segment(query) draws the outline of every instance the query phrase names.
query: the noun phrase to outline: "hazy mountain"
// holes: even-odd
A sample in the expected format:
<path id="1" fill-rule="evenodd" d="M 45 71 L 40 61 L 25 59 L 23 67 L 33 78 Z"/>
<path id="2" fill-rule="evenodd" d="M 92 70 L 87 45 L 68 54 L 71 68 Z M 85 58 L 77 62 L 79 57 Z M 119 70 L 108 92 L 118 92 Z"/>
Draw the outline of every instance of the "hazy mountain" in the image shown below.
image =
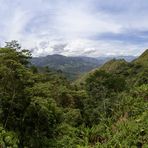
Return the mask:
<path id="1" fill-rule="evenodd" d="M 55 55 L 49 55 L 45 57 L 34 57 L 31 61 L 33 65 L 40 67 L 45 67 L 47 66 L 52 69 L 57 70 L 61 70 L 68 78 L 73 79 L 77 78 L 77 77 L 86 72 L 92 71 L 91 70 L 99 67 L 103 64 L 112 59 L 115 58 L 115 57 L 110 56 L 108 57 L 96 57 L 98 58 L 86 57 L 82 56 L 76 57 L 69 57 L 57 54 L 53 54 Z M 130 61 L 134 59 L 136 57 L 132 56 L 117 56 L 116 55 L 116 59 L 125 59 L 126 61 Z"/>
<path id="2" fill-rule="evenodd" d="M 79 84 L 83 84 L 87 78 L 97 70 L 101 70 L 111 73 L 119 73 L 128 77 L 132 76 L 133 75 L 139 75 L 140 78 L 140 74 L 142 75 L 143 73 L 147 73 L 148 63 L 148 50 L 145 51 L 145 52 L 138 57 L 132 61 L 131 60 L 130 58 L 130 62 L 126 61 L 128 58 L 124 59 L 119 57 L 115 59 L 115 58 L 108 61 L 106 63 L 99 67 L 94 69 L 87 73 L 86 73 L 80 77 L 76 80 L 76 84 L 81 85 Z M 132 79 L 132 78 L 133 77 L 129 78 Z"/>
<path id="3" fill-rule="evenodd" d="M 148 49 L 146 50 L 145 51 L 139 58 L 138 58 L 133 61 L 135 63 L 143 65 L 146 67 L 148 67 Z"/>
<path id="4" fill-rule="evenodd" d="M 101 59 L 105 61 L 106 62 L 113 59 L 123 59 L 128 62 L 130 62 L 137 58 L 136 56 L 108 56 L 104 57 L 98 57 L 96 58 L 100 60 Z"/>
<path id="5" fill-rule="evenodd" d="M 54 55 L 49 55 L 45 57 L 40 57 L 32 58 L 31 63 L 32 61 L 32 64 L 39 67 L 43 67 L 47 66 L 55 70 L 60 70 L 67 76 L 72 79 L 75 78 L 81 74 L 89 71 L 97 67 L 98 67 L 104 63 L 104 60 L 102 59 L 98 59 L 87 57 L 69 57 L 61 55 L 56 54 Z"/>

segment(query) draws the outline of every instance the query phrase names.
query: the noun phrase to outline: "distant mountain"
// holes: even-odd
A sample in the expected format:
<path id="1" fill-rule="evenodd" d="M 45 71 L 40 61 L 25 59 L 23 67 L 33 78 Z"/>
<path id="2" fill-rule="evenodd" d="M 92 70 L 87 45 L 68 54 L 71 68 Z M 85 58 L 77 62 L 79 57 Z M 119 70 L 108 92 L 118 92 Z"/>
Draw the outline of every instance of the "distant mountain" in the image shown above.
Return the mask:
<path id="1" fill-rule="evenodd" d="M 84 84 L 86 79 L 97 70 L 102 70 L 107 72 L 116 74 L 120 74 L 124 76 L 129 78 L 129 80 L 131 80 L 136 77 L 137 77 L 137 79 L 141 79 L 139 78 L 143 75 L 147 75 L 147 78 L 146 78 L 140 81 L 148 81 L 148 51 L 147 49 L 144 53 L 137 58 L 130 62 L 128 62 L 124 59 L 123 58 L 121 59 L 118 57 L 117 59 L 113 59 L 106 62 L 106 63 L 99 67 L 94 69 L 87 73 L 86 73 L 80 77 L 76 80 L 75 84 L 79 85 L 83 85 Z M 132 81 L 136 81 L 136 79 L 135 80 Z"/>
<path id="2" fill-rule="evenodd" d="M 58 70 L 62 71 L 64 75 L 70 79 L 75 79 L 77 78 L 84 73 L 88 72 L 94 69 L 99 67 L 108 61 L 114 58 L 119 59 L 125 59 L 126 61 L 130 61 L 136 58 L 137 57 L 131 56 L 121 56 L 111 57 L 113 56 L 105 57 L 100 57 L 96 58 L 80 56 L 78 57 L 69 57 L 57 54 L 53 54 L 55 55 L 49 55 L 45 57 L 36 57 L 32 58 L 31 63 L 36 66 L 39 67 L 47 67 L 47 66 L 51 69 Z"/>
<path id="3" fill-rule="evenodd" d="M 138 58 L 133 61 L 133 63 L 135 63 L 143 65 L 148 68 L 148 49 L 146 50 L 145 51 L 139 58 Z"/>
<path id="4" fill-rule="evenodd" d="M 123 59 L 128 62 L 130 62 L 137 58 L 136 56 L 118 56 L 114 58 L 119 59 Z"/>
<path id="5" fill-rule="evenodd" d="M 106 62 L 113 59 L 123 59 L 128 62 L 130 62 L 137 58 L 136 56 L 108 56 L 104 57 L 98 57 L 97 59 L 101 60 L 99 59 L 101 59 L 105 61 Z"/>
<path id="6" fill-rule="evenodd" d="M 107 62 L 102 66 L 101 65 L 100 70 L 104 70 L 108 72 L 113 72 L 117 70 L 123 68 L 121 67 L 125 67 L 128 63 L 126 60 L 122 59 L 113 59 Z"/>
<path id="7" fill-rule="evenodd" d="M 73 79 L 77 78 L 77 77 L 83 73 L 87 72 L 102 65 L 104 62 L 104 60 L 102 59 L 98 59 L 87 57 L 69 57 L 61 55 L 56 54 L 54 55 L 49 55 L 45 57 L 40 57 L 32 58 L 31 63 L 36 66 L 39 67 L 45 67 L 47 66 L 52 69 L 57 70 L 61 70 L 68 78 Z"/>

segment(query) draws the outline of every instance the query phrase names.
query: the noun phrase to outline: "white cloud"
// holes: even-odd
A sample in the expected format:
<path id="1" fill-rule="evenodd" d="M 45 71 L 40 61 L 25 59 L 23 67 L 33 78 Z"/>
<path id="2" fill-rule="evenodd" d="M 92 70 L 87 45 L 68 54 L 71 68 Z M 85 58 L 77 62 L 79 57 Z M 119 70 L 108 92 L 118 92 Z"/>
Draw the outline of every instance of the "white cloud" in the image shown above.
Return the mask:
<path id="1" fill-rule="evenodd" d="M 19 9 L 15 10 L 15 12 L 13 18 L 10 18 L 10 19 L 5 26 L 6 28 L 7 39 L 10 40 L 16 39 L 17 40 L 21 40 L 23 37 L 24 39 L 23 35 L 24 29 L 25 27 L 29 21 L 31 17 L 29 13 L 25 11 L 23 11 Z"/>
<path id="2" fill-rule="evenodd" d="M 133 43 L 134 38 L 129 38 L 128 44 L 123 38 L 117 40 L 111 38 L 107 40 L 101 38 L 101 35 L 105 33 L 110 34 L 120 34 L 124 33 L 130 34 L 134 34 L 133 29 L 136 37 L 136 31 L 144 31 L 148 30 L 147 9 L 146 0 L 141 1 L 135 0 L 133 4 L 131 0 L 121 0 L 120 2 L 117 0 L 104 1 L 102 0 L 58 0 L 14 0 L 12 4 L 12 0 L 0 0 L 0 19 L 2 20 L 0 23 L 0 42 L 8 41 L 13 40 L 18 40 L 22 44 L 24 48 L 34 49 L 33 53 L 35 56 L 51 54 L 57 53 L 59 51 L 60 54 L 69 55 L 78 55 L 95 56 L 113 54 L 125 54 L 123 55 L 137 54 L 141 53 L 148 45 L 145 41 L 141 42 L 137 40 Z M 61 47 L 58 45 L 62 45 L 67 44 L 61 49 L 55 51 L 54 47 Z M 94 39 L 97 35 L 99 38 Z M 146 38 L 147 34 L 143 37 Z"/>
<path id="3" fill-rule="evenodd" d="M 138 55 L 143 52 L 144 48 L 143 46 L 148 46 L 148 44 L 146 45 L 141 46 L 129 44 L 123 43 L 125 42 L 109 41 L 103 41 L 83 40 L 79 39 L 81 40 L 76 40 L 69 43 L 65 48 L 65 52 L 62 52 L 66 55 L 74 56 L 75 55 L 79 56 L 82 55 L 96 57 L 108 55 Z"/>
<path id="4" fill-rule="evenodd" d="M 83 39 L 76 39 L 76 40 L 61 42 L 57 41 L 43 42 L 43 45 L 42 46 L 40 43 L 33 52 L 34 55 L 36 56 L 40 56 L 40 55 L 44 56 L 50 54 L 57 54 L 57 50 L 54 49 L 55 46 L 62 46 L 62 54 L 68 56 L 87 56 L 94 57 L 114 55 L 134 55 L 136 56 L 140 54 L 144 51 L 145 46 L 148 46 L 148 44 L 144 44 L 143 46 L 139 45 L 127 44 L 123 42 L 119 41 L 107 41 L 107 42 L 102 40 L 98 41 Z M 44 44 L 45 46 L 44 47 L 43 49 L 43 47 Z"/>
<path id="5" fill-rule="evenodd" d="M 80 8 L 69 8 L 61 12 L 60 10 L 58 15 L 55 17 L 57 25 L 56 25 L 58 32 L 59 32 L 65 37 L 70 38 L 87 37 L 95 35 L 95 34 L 107 32 L 117 33 L 121 31 L 121 25 L 116 23 L 113 20 L 112 21 L 108 15 L 100 12 L 101 13 L 92 14 L 92 12 L 87 11 Z"/>

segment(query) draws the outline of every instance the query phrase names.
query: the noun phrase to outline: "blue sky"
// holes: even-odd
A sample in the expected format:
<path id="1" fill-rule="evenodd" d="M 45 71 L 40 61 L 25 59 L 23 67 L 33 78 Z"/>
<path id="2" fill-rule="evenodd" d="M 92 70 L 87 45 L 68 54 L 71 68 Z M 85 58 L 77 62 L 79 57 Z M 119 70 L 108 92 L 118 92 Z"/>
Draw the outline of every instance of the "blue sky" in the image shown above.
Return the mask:
<path id="1" fill-rule="evenodd" d="M 18 40 L 24 48 L 27 48 L 31 50 L 34 56 L 43 56 L 49 54 L 62 54 L 70 56 L 78 56 L 82 55 L 95 57 L 113 55 L 138 55 L 142 53 L 148 46 L 148 0 L 79 0 L 11 0 L 0 0 L 0 42 L 2 46 L 5 41 Z"/>

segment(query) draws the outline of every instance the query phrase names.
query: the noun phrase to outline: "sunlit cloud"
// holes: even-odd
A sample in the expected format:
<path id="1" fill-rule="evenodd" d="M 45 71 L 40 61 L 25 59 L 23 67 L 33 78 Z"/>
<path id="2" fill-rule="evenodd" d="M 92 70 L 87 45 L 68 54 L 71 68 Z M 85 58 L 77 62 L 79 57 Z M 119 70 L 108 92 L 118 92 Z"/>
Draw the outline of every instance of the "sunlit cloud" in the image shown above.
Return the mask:
<path id="1" fill-rule="evenodd" d="M 34 56 L 44 56 L 50 54 L 63 54 L 69 56 L 78 56 L 83 55 L 96 57 L 94 56 L 117 55 L 138 55 L 145 50 L 144 49 L 148 47 L 147 38 L 148 40 L 148 4 L 146 0 L 141 1 L 137 0 L 121 0 L 120 2 L 117 0 L 104 1 L 102 0 L 56 0 L 14 0 L 12 4 L 11 0 L 0 0 L 0 20 L 1 18 L 0 27 L 0 41 L 1 45 L 6 41 L 17 40 L 21 43 L 23 47 L 31 50 Z"/>

